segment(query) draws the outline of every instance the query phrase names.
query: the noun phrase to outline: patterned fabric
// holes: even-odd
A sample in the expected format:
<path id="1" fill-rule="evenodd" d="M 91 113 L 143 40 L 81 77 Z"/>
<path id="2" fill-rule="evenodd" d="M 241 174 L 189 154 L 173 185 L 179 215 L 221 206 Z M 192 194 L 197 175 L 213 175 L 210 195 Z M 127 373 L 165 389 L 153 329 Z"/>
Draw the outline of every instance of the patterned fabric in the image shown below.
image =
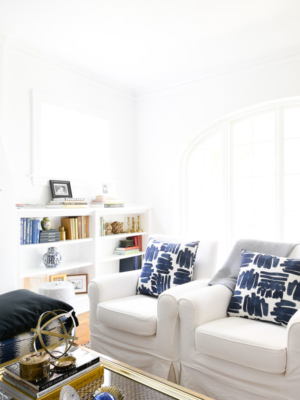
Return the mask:
<path id="1" fill-rule="evenodd" d="M 193 273 L 197 250 L 200 242 L 198 241 L 184 244 L 176 243 L 168 243 L 157 241 L 151 238 L 150 238 L 148 242 L 147 248 L 145 253 L 144 262 L 141 273 L 137 290 L 138 294 L 142 294 L 157 297 L 164 291 L 172 287 L 189 282 L 192 280 Z"/>
<path id="2" fill-rule="evenodd" d="M 33 337 L 34 333 L 29 331 L 15 336 L 11 338 L 0 341 L 0 365 L 20 357 L 29 353 L 33 351 L 32 342 Z M 60 325 L 58 321 L 54 321 L 46 327 L 45 326 L 45 330 L 52 331 L 52 330 L 61 333 L 63 333 L 62 327 Z M 47 346 L 58 342 L 58 338 L 52 336 L 42 335 L 44 342 Z M 37 349 L 43 348 L 42 347 L 38 338 L 36 339 Z M 71 323 L 70 325 L 65 322 L 64 323 L 68 332 L 71 327 Z"/>
<path id="3" fill-rule="evenodd" d="M 242 261 L 238 278 L 235 290 L 227 311 L 229 316 L 236 316 L 267 321 L 282 325 L 287 325 L 290 319 L 297 311 L 300 307 L 300 260 L 280 257 L 264 254 L 251 252 L 242 250 Z"/>

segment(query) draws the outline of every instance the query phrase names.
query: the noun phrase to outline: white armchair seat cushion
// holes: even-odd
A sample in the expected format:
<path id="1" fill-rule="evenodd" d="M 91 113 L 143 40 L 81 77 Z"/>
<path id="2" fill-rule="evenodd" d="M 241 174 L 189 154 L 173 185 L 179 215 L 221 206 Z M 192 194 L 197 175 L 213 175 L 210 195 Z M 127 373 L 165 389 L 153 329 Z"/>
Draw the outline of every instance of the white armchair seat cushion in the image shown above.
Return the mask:
<path id="1" fill-rule="evenodd" d="M 285 372 L 286 366 L 287 340 L 287 331 L 286 327 L 274 325 L 270 323 L 236 317 L 224 318 L 209 322 L 198 327 L 195 333 L 195 341 L 197 349 L 206 354 L 225 360 L 259 370 L 274 373 L 281 373 Z"/>
<path id="2" fill-rule="evenodd" d="M 157 298 L 143 295 L 136 295 L 98 303 L 97 314 L 98 321 L 107 326 L 113 328 L 126 332 L 141 336 L 151 336 L 156 334 L 157 324 Z"/>

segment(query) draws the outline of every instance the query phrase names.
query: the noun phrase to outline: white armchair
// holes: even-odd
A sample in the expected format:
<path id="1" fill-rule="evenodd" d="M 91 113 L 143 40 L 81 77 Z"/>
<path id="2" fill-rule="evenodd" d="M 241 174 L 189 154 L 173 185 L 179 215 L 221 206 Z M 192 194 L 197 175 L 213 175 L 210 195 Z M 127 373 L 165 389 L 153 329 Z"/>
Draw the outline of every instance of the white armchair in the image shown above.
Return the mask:
<path id="1" fill-rule="evenodd" d="M 142 295 L 137 295 L 136 291 L 139 277 L 141 270 L 109 275 L 97 278 L 89 283 L 91 348 L 97 351 L 153 374 L 175 382 L 179 382 L 179 333 L 178 302 L 181 297 L 189 292 L 206 286 L 216 271 L 217 247 L 217 241 L 200 242 L 194 269 L 194 281 L 165 291 L 158 298 Z M 161 235 L 152 235 L 154 239 L 170 242 L 183 242 L 182 238 L 172 237 Z"/>
<path id="2" fill-rule="evenodd" d="M 300 398 L 300 309 L 291 319 L 287 327 L 245 318 L 233 317 L 227 317 L 227 310 L 232 294 L 229 289 L 221 285 L 215 285 L 191 292 L 179 300 L 180 330 L 181 377 L 180 383 L 184 386 L 205 394 L 217 400 L 235 400 L 284 399 L 295 400 Z M 300 246 L 298 245 L 291 254 L 290 258 L 300 258 Z"/>

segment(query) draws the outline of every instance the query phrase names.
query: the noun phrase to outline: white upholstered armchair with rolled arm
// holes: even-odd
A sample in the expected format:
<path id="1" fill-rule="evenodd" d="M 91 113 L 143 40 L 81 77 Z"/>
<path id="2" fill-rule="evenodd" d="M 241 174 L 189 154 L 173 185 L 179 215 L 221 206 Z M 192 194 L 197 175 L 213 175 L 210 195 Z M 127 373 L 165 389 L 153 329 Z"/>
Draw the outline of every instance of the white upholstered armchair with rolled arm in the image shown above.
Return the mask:
<path id="1" fill-rule="evenodd" d="M 200 241 L 194 268 L 193 281 L 167 290 L 157 298 L 145 295 L 137 294 L 137 286 L 141 270 L 109 275 L 97 278 L 89 283 L 91 348 L 99 352 L 143 370 L 175 382 L 179 382 L 179 332 L 178 301 L 184 295 L 192 291 L 206 286 L 216 271 L 217 241 Z M 174 243 L 183 242 L 182 238 L 159 235 L 152 235 L 156 240 Z"/>
<path id="2" fill-rule="evenodd" d="M 300 396 L 300 309 L 295 313 L 289 321 L 287 326 L 283 326 L 247 318 L 233 317 L 227 317 L 227 309 L 233 293 L 225 286 L 219 284 L 189 293 L 179 300 L 180 329 L 181 379 L 180 383 L 184 386 L 205 394 L 217 400 L 264 400 L 268 399 L 277 400 L 298 400 Z M 288 257 L 300 259 L 300 247 L 298 244 Z"/>

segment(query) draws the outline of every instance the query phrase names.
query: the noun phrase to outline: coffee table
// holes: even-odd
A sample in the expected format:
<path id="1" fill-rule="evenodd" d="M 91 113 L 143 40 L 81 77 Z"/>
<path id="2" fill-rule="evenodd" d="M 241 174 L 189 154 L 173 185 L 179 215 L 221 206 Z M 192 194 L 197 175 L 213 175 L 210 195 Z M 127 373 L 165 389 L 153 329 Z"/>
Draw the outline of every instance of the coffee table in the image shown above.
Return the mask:
<path id="1" fill-rule="evenodd" d="M 183 400 L 194 400 L 198 399 L 207 400 L 214 400 L 206 396 L 172 383 L 168 381 L 135 368 L 121 362 L 115 360 L 104 355 L 100 354 L 101 362 L 105 366 L 104 377 L 104 382 L 102 386 L 114 386 L 121 390 L 125 400 L 170 400 L 174 399 Z M 92 349 L 87 349 L 91 352 L 96 353 Z"/>

